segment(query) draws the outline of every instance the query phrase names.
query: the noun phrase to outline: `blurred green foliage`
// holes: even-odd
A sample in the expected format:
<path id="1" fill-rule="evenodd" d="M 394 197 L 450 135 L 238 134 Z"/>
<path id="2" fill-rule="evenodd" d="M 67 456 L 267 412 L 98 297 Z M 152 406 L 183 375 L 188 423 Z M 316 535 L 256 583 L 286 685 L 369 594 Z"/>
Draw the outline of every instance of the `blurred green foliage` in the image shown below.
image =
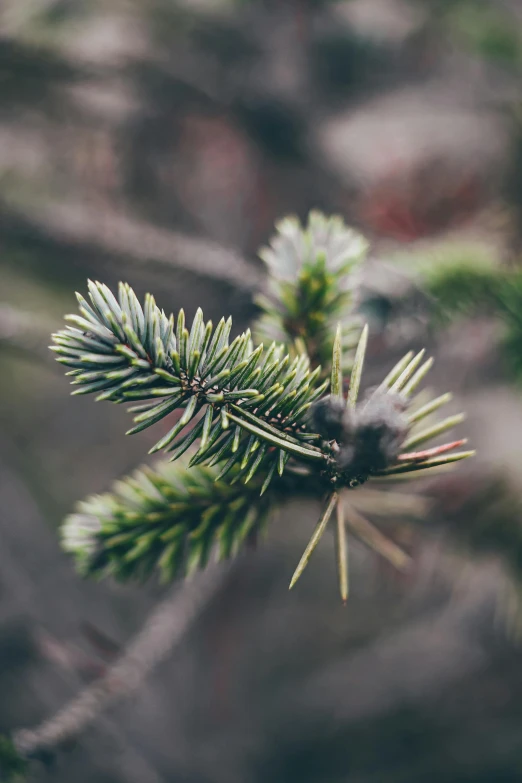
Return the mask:
<path id="1" fill-rule="evenodd" d="M 0 780 L 4 783 L 22 783 L 26 780 L 27 762 L 20 757 L 12 741 L 6 736 L 0 734 Z"/>
<path id="2" fill-rule="evenodd" d="M 443 250 L 438 256 L 436 264 L 430 259 L 420 262 L 417 268 L 422 286 L 430 298 L 432 314 L 439 325 L 447 324 L 455 319 L 482 316 L 496 316 L 504 325 L 502 343 L 508 368 L 513 378 L 518 382 L 522 382 L 522 267 L 501 265 L 486 256 L 478 257 L 470 250 L 448 247 L 447 255 Z"/>
<path id="3" fill-rule="evenodd" d="M 448 11 L 447 20 L 456 39 L 462 46 L 481 57 L 512 67 L 522 65 L 522 29 L 516 18 L 498 4 L 490 4 L 474 0 L 466 0 L 457 3 Z"/>

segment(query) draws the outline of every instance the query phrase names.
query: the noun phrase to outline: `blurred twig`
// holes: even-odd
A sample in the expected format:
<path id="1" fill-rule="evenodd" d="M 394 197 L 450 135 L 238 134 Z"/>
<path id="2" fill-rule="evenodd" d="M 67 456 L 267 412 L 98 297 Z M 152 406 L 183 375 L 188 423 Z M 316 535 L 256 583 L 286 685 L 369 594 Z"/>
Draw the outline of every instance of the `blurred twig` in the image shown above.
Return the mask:
<path id="1" fill-rule="evenodd" d="M 260 272 L 235 251 L 208 240 L 196 238 L 182 233 L 158 228 L 134 216 L 126 216 L 115 211 L 111 213 L 90 205 L 74 204 L 47 204 L 41 207 L 26 207 L 11 218 L 28 222 L 33 229 L 39 231 L 52 240 L 67 244 L 72 250 L 76 245 L 84 252 L 87 245 L 94 254 L 103 255 L 105 265 L 108 257 L 113 261 L 124 260 L 125 264 L 147 265 L 148 272 L 155 268 L 177 268 L 208 278 L 232 283 L 237 287 L 250 290 L 258 288 L 262 277 Z"/>
<path id="2" fill-rule="evenodd" d="M 37 318 L 32 314 L 6 303 L 0 302 L 0 348 L 12 349 L 16 355 L 23 355 L 44 363 L 53 368 L 55 363 L 51 361 L 48 349 L 48 336 L 52 326 L 51 322 L 43 322 L 41 317 Z"/>
<path id="3" fill-rule="evenodd" d="M 227 569 L 221 566 L 207 570 L 189 585 L 169 595 L 153 612 L 142 629 L 118 661 L 108 669 L 107 674 L 87 688 L 75 699 L 54 716 L 34 729 L 16 731 L 14 740 L 20 754 L 28 758 L 48 753 L 64 743 L 76 737 L 110 705 L 138 688 L 156 664 L 160 662 L 183 636 L 189 626 L 216 594 L 225 580 Z"/>

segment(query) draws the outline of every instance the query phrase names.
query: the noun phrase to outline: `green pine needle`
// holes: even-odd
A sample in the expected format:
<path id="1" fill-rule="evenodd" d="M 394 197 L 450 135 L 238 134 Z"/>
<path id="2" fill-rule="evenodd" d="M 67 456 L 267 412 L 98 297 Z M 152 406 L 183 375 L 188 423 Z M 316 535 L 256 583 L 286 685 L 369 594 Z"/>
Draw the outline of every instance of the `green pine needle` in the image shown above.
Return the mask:
<path id="1" fill-rule="evenodd" d="M 430 427 L 416 433 L 404 441 L 403 446 L 403 450 L 409 450 L 413 447 L 425 442 L 451 429 L 461 423 L 465 418 L 463 412 L 455 415 L 448 417 L 442 421 L 437 423 Z"/>
<path id="2" fill-rule="evenodd" d="M 331 376 L 331 394 L 342 399 L 343 395 L 343 385 L 342 362 L 342 328 L 340 323 L 338 323 L 333 349 L 332 367 Z"/>
<path id="3" fill-rule="evenodd" d="M 425 349 L 422 349 L 409 363 L 390 387 L 390 390 L 394 392 L 398 392 L 402 391 L 414 373 L 421 361 L 425 353 Z"/>
<path id="4" fill-rule="evenodd" d="M 348 551 L 348 545 L 346 531 L 346 526 L 344 512 L 344 506 L 342 502 L 338 502 L 336 506 L 336 546 L 339 589 L 342 602 L 346 604 L 348 598 L 349 588 Z"/>
<path id="5" fill-rule="evenodd" d="M 399 547 L 395 543 L 385 536 L 358 511 L 352 505 L 346 501 L 343 505 L 343 513 L 345 522 L 349 529 L 356 537 L 399 570 L 404 570 L 410 564 L 410 557 Z"/>
<path id="6" fill-rule="evenodd" d="M 429 358 L 413 375 L 410 379 L 405 385 L 402 390 L 403 395 L 407 396 L 411 395 L 421 382 L 427 374 L 431 368 L 434 362 L 433 358 Z"/>
<path id="7" fill-rule="evenodd" d="M 413 351 L 409 351 L 392 369 L 384 379 L 379 388 L 381 389 L 389 389 L 401 375 L 410 362 L 414 355 Z"/>
<path id="8" fill-rule="evenodd" d="M 368 339 L 368 325 L 365 325 L 358 344 L 354 361 L 351 377 L 347 403 L 350 408 L 354 409 L 357 401 L 366 351 Z"/>
<path id="9" fill-rule="evenodd" d="M 445 393 L 427 403 L 420 408 L 411 413 L 408 418 L 410 423 L 411 424 L 415 423 L 435 412 L 442 406 L 451 401 L 452 397 L 452 393 Z"/>
<path id="10" fill-rule="evenodd" d="M 299 562 L 290 582 L 289 589 L 293 588 L 305 569 L 326 528 L 327 524 L 338 501 L 338 494 L 334 491 L 330 496 L 327 504 L 318 522 L 310 540 Z"/>

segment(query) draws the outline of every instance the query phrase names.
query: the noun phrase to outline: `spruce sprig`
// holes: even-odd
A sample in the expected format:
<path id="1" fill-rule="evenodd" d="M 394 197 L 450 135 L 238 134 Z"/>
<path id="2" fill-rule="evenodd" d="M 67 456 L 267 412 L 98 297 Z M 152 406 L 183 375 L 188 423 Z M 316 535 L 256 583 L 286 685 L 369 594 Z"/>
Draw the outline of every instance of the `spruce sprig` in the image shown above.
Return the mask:
<path id="1" fill-rule="evenodd" d="M 57 360 L 72 369 L 67 373 L 78 388 L 72 394 L 97 393 L 97 399 L 115 402 L 141 401 L 130 409 L 134 414 L 134 426 L 127 434 L 140 432 L 179 409 L 183 413 L 150 452 L 166 449 L 175 460 L 198 441 L 192 464 L 229 460 L 230 467 L 240 461 L 245 480 L 249 480 L 261 465 L 269 461 L 281 474 L 290 455 L 309 461 L 324 461 L 325 456 L 314 443 L 319 437 L 306 428 L 306 411 L 325 391 L 328 383 L 320 382 L 320 367 L 311 372 L 308 357 L 304 355 L 292 359 L 273 342 L 267 350 L 261 345 L 254 349 L 249 329 L 229 343 L 232 320 L 222 319 L 214 330 L 211 321 L 205 323 L 199 308 L 190 329 L 186 327 L 184 310 L 180 310 L 176 320 L 158 308 L 152 296 L 147 294 L 143 308 L 129 285 L 120 283 L 118 300 L 104 284 L 89 281 L 90 304 L 78 293 L 80 315 L 65 316 L 70 325 L 53 336 Z"/>
<path id="2" fill-rule="evenodd" d="M 67 316 L 68 326 L 53 336 L 57 360 L 67 366 L 77 394 L 97 393 L 97 399 L 121 403 L 133 400 L 134 434 L 175 413 L 172 426 L 150 451 L 167 450 L 177 465 L 143 470 L 116 485 L 111 493 L 87 499 L 63 526 L 64 546 L 75 554 L 80 570 L 89 574 L 111 574 L 119 578 L 143 578 L 158 569 L 164 581 L 205 566 L 214 549 L 219 559 L 229 557 L 259 533 L 271 508 L 289 495 L 304 493 L 326 498 L 322 515 L 291 582 L 294 586 L 333 515 L 336 519 L 337 559 L 341 597 L 347 599 L 348 580 L 346 527 L 383 554 L 397 549 L 346 504 L 346 492 L 372 479 L 403 478 L 448 465 L 474 453 L 458 450 L 466 441 L 462 439 L 434 446 L 429 442 L 462 422 L 461 413 L 433 421 L 433 416 L 451 397 L 447 394 L 419 404 L 414 394 L 433 364 L 422 352 L 406 354 L 390 371 L 379 386 L 360 395 L 369 328 L 360 333 L 348 383 L 344 379 L 347 328 L 353 308 L 352 290 L 348 282 L 366 245 L 340 221 L 313 214 L 303 231 L 295 221 L 283 222 L 266 258 L 273 273 L 278 308 L 264 317 L 265 326 L 279 324 L 290 352 L 276 343 L 254 346 L 249 329 L 230 341 L 231 319 L 221 320 L 215 329 L 198 310 L 189 329 L 183 310 L 168 317 L 147 294 L 143 308 L 129 285 L 121 283 L 117 299 L 104 284 L 89 281 L 89 301 L 78 295 L 80 314 Z M 311 369 L 330 342 L 330 379 L 322 380 L 320 366 Z M 287 317 L 293 313 L 303 325 L 296 333 Z M 330 318 L 343 313 L 336 330 Z"/>
<path id="3" fill-rule="evenodd" d="M 120 285 L 119 302 L 101 283 L 89 283 L 91 305 L 79 296 L 81 316 L 68 316 L 73 325 L 54 336 L 59 360 L 73 368 L 71 373 L 79 393 L 99 392 L 98 398 L 121 402 L 137 398 L 147 401 L 134 409 L 135 433 L 181 407 L 181 417 L 151 451 L 167 448 L 176 460 L 191 449 L 184 462 L 141 471 L 115 486 L 113 492 L 87 499 L 63 526 L 64 547 L 75 554 L 81 571 L 87 574 L 111 574 L 119 578 L 145 578 L 158 568 L 164 581 L 205 566 L 216 546 L 219 558 L 229 557 L 261 529 L 272 505 L 286 495 L 305 492 L 327 496 L 325 510 L 291 581 L 295 585 L 336 508 L 339 577 L 342 597 L 346 599 L 348 585 L 343 490 L 356 487 L 373 477 L 392 477 L 444 465 L 471 455 L 470 451 L 454 451 L 466 441 L 461 440 L 417 451 L 412 450 L 457 425 L 463 417 L 457 414 L 425 427 L 423 421 L 450 399 L 448 394 L 417 407 L 411 397 L 433 363 L 423 353 L 405 355 L 388 374 L 380 386 L 358 401 L 369 331 L 364 327 L 357 347 L 346 400 L 343 393 L 342 327 L 337 328 L 331 363 L 330 396 L 323 396 L 328 383 L 319 384 L 319 368 L 310 373 L 308 356 L 288 357 L 274 343 L 265 354 L 262 346 L 254 349 L 248 331 L 229 344 L 230 321 L 221 321 L 214 333 L 198 310 L 189 333 L 182 310 L 176 325 L 148 296 L 143 311 L 129 286 Z"/>
<path id="4" fill-rule="evenodd" d="M 85 576 L 100 577 L 110 575 L 121 581 L 132 579 L 144 580 L 157 570 L 164 584 L 179 576 L 189 576 L 196 570 L 205 567 L 213 553 L 218 561 L 235 556 L 243 546 L 256 545 L 270 515 L 288 496 L 302 495 L 315 496 L 323 490 L 319 481 L 311 475 L 288 471 L 283 478 L 277 478 L 268 493 L 262 491 L 271 471 L 258 471 L 254 479 L 246 486 L 237 480 L 241 473 L 240 466 L 236 464 L 225 480 L 218 479 L 219 467 L 198 466 L 190 467 L 190 454 L 186 454 L 175 462 L 161 461 L 153 468 L 145 465 L 126 478 L 115 482 L 109 492 L 91 496 L 77 504 L 75 511 L 66 518 L 62 528 L 62 544 L 64 549 L 74 555 L 79 572 Z"/>
<path id="5" fill-rule="evenodd" d="M 339 216 L 328 217 L 317 211 L 312 211 L 304 228 L 296 217 L 288 217 L 276 224 L 276 234 L 259 254 L 269 270 L 268 293 L 257 295 L 256 301 L 262 312 L 254 328 L 256 339 L 265 341 L 272 340 L 285 344 L 291 353 L 307 353 L 313 366 L 321 365 L 325 373 L 329 372 L 336 326 L 340 322 L 343 351 L 343 369 L 349 370 L 361 326 L 360 319 L 354 315 L 357 274 L 369 246 L 362 236 L 347 226 Z"/>
<path id="6" fill-rule="evenodd" d="M 75 512 L 67 517 L 62 529 L 62 542 L 65 549 L 75 555 L 79 571 L 86 576 L 98 576 L 110 574 L 119 580 L 147 578 L 155 569 L 159 570 L 161 581 L 168 582 L 182 574 L 186 576 L 207 564 L 212 551 L 216 550 L 218 559 L 230 558 L 248 541 L 254 542 L 261 532 L 274 501 L 274 492 L 260 496 L 260 482 L 258 477 L 246 487 L 238 483 L 216 481 L 218 469 L 200 466 L 188 468 L 188 458 L 183 458 L 176 463 L 162 462 L 155 469 L 143 467 L 131 476 L 115 483 L 110 492 L 92 496 L 79 503 Z"/>

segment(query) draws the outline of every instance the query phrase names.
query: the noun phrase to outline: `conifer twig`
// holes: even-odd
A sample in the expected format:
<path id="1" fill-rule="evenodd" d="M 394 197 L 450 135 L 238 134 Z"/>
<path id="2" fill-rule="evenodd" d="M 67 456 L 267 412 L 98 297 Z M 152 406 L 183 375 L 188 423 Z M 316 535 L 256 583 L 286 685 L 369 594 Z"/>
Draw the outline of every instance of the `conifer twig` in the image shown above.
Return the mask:
<path id="1" fill-rule="evenodd" d="M 416 410 L 412 395 L 433 364 L 423 351 L 404 355 L 374 391 L 363 394 L 362 375 L 368 343 L 368 326 L 361 330 L 351 369 L 347 398 L 344 392 L 347 349 L 354 347 L 353 278 L 367 243 L 338 219 L 312 212 L 304 228 L 294 218 L 281 222 L 269 248 L 261 252 L 270 272 L 271 297 L 259 300 L 264 313 L 255 328 L 269 342 L 255 346 L 249 329 L 229 342 L 233 321 L 222 319 L 215 328 L 199 308 L 190 326 L 183 310 L 169 317 L 148 293 L 142 305 L 129 285 L 121 282 L 116 296 L 104 283 L 89 282 L 89 301 L 78 293 L 79 313 L 66 316 L 67 326 L 52 337 L 57 361 L 67 366 L 76 394 L 97 393 L 97 399 L 121 403 L 130 402 L 135 424 L 128 434 L 142 431 L 178 411 L 171 426 L 150 451 L 167 450 L 173 462 L 190 453 L 189 471 L 143 471 L 116 484 L 113 492 L 88 499 L 63 525 L 63 542 L 85 574 L 111 574 L 119 579 L 147 577 L 157 570 L 165 581 L 205 566 L 214 543 L 219 544 L 219 557 L 228 559 L 260 532 L 270 509 L 300 471 L 315 496 L 331 498 L 292 580 L 292 586 L 303 570 L 334 509 L 339 492 L 355 489 L 373 478 L 408 476 L 468 458 L 474 451 L 455 451 L 465 440 L 415 449 L 462 422 L 462 413 L 419 427 L 420 422 L 451 399 L 445 394 Z M 366 542 L 400 564 L 405 559 L 370 523 L 359 517 L 351 523 Z M 345 551 L 344 530 L 338 525 L 338 551 Z M 344 571 L 339 560 L 342 596 L 346 593 Z M 318 362 L 324 358 L 329 380 Z"/>

